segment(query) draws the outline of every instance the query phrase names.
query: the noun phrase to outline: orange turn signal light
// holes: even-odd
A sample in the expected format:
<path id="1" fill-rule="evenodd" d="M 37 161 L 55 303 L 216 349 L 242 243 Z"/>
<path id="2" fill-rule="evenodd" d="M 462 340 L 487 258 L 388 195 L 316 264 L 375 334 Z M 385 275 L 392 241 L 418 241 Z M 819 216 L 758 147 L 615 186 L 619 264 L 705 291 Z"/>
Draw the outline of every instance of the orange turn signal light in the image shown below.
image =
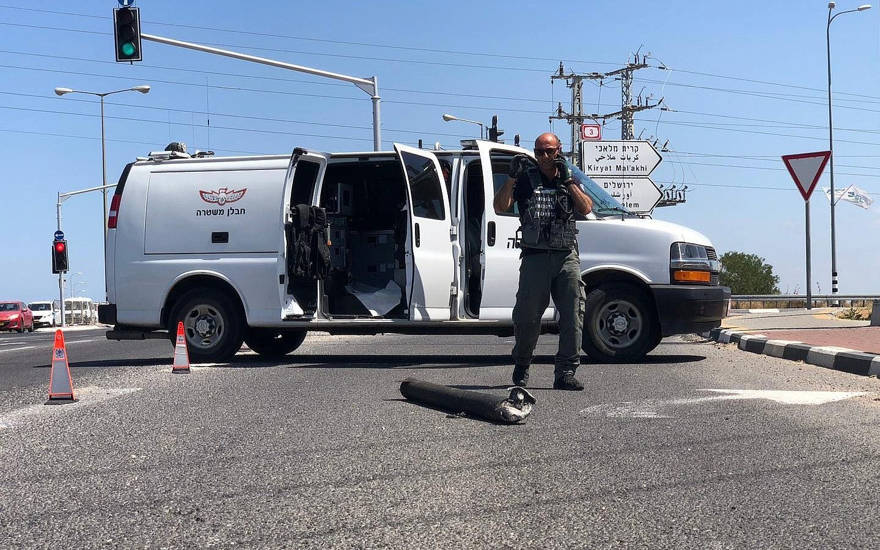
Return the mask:
<path id="1" fill-rule="evenodd" d="M 686 282 L 711 283 L 711 273 L 707 271 L 677 270 L 673 272 L 673 279 L 677 282 Z"/>

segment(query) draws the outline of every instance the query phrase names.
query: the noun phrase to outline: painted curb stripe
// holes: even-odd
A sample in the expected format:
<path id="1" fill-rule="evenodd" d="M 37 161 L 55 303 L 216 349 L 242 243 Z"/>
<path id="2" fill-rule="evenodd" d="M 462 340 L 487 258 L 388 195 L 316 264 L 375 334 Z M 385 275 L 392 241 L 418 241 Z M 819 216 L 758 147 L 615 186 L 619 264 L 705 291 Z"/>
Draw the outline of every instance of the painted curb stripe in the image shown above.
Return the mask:
<path id="1" fill-rule="evenodd" d="M 869 376 L 875 376 L 880 377 L 880 356 L 873 359 L 869 367 Z"/>
<path id="2" fill-rule="evenodd" d="M 806 361 L 808 354 L 812 346 L 802 343 L 788 344 L 783 352 L 782 358 L 790 360 L 801 361 L 807 362 Z"/>
<path id="3" fill-rule="evenodd" d="M 713 329 L 703 335 L 720 343 L 736 343 L 738 348 L 749 352 L 768 355 L 789 360 L 800 361 L 810 364 L 853 374 L 880 377 L 880 355 L 845 348 L 830 346 L 813 346 L 801 342 L 781 340 L 770 340 L 764 335 L 756 335 L 738 332 L 728 329 Z"/>
<path id="4" fill-rule="evenodd" d="M 765 344 L 763 353 L 774 357 L 783 358 L 787 346 L 794 344 L 801 344 L 801 342 L 784 340 L 768 340 Z"/>
<path id="5" fill-rule="evenodd" d="M 871 354 L 864 353 L 855 351 L 857 352 L 846 352 L 838 354 L 834 364 L 835 370 L 839 370 L 853 374 L 863 375 L 868 375 L 870 371 L 872 361 L 875 356 Z"/>
<path id="6" fill-rule="evenodd" d="M 754 353 L 762 354 L 764 350 L 765 345 L 768 340 L 766 336 L 750 336 L 746 335 L 741 337 L 738 347 L 743 350 Z"/>

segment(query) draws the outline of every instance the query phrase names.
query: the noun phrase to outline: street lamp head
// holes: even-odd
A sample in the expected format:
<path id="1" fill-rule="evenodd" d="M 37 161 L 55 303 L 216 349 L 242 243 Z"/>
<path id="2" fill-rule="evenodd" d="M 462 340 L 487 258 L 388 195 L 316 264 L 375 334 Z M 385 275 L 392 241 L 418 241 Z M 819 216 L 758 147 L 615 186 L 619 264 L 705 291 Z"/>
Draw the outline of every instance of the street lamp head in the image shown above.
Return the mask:
<path id="1" fill-rule="evenodd" d="M 69 88 L 55 87 L 54 91 L 56 95 L 61 96 L 65 94 L 73 92 L 73 90 Z"/>
<path id="2" fill-rule="evenodd" d="M 862 4 L 864 5 L 860 5 L 857 9 L 859 11 L 864 11 L 872 8 L 870 4 Z"/>
<path id="3" fill-rule="evenodd" d="M 443 113 L 442 118 L 444 121 L 448 121 L 457 120 L 457 117 L 454 116 L 449 114 L 444 114 Z"/>
<path id="4" fill-rule="evenodd" d="M 830 9 L 834 9 L 836 7 L 836 3 L 834 1 L 830 1 L 829 3 L 828 1 L 828 6 L 826 6 Z"/>
<path id="5" fill-rule="evenodd" d="M 131 88 L 131 90 L 141 92 L 139 93 L 145 94 L 149 93 L 149 92 L 151 88 L 149 85 L 139 85 Z"/>

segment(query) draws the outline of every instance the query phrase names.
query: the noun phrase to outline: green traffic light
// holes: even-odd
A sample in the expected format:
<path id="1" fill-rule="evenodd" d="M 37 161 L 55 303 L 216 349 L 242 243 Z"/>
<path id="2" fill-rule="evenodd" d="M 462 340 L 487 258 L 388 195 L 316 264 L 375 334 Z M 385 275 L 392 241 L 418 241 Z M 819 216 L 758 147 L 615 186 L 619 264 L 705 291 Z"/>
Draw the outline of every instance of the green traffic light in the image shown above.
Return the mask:
<path id="1" fill-rule="evenodd" d="M 131 42 L 126 42 L 121 45 L 121 51 L 124 56 L 129 57 L 135 54 L 136 50 L 135 45 Z"/>

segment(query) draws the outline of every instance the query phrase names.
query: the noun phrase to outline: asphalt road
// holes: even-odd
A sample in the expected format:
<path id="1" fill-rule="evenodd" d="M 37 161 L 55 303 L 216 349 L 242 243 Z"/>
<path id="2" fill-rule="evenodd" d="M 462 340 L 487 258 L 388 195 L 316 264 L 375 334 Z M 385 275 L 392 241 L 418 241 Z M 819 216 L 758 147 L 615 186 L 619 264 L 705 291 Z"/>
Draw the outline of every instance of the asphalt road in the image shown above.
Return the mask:
<path id="1" fill-rule="evenodd" d="M 52 335 L 2 335 L 0 346 L 0 547 L 38 547 L 453 548 L 499 547 L 564 548 L 880 548 L 877 517 L 880 486 L 880 381 L 752 353 L 696 339 L 664 341 L 645 363 L 636 365 L 583 364 L 578 374 L 588 387 L 584 392 L 551 391 L 554 336 L 542 336 L 530 387 L 539 402 L 522 425 L 497 425 L 449 414 L 402 400 L 398 385 L 406 376 L 504 395 L 510 374 L 510 338 L 310 335 L 301 349 L 279 362 L 266 362 L 245 351 L 228 364 L 195 367 L 190 375 L 172 375 L 169 342 L 105 342 L 98 331 L 68 333 L 68 349 L 78 403 L 58 406 L 46 405 Z"/>

